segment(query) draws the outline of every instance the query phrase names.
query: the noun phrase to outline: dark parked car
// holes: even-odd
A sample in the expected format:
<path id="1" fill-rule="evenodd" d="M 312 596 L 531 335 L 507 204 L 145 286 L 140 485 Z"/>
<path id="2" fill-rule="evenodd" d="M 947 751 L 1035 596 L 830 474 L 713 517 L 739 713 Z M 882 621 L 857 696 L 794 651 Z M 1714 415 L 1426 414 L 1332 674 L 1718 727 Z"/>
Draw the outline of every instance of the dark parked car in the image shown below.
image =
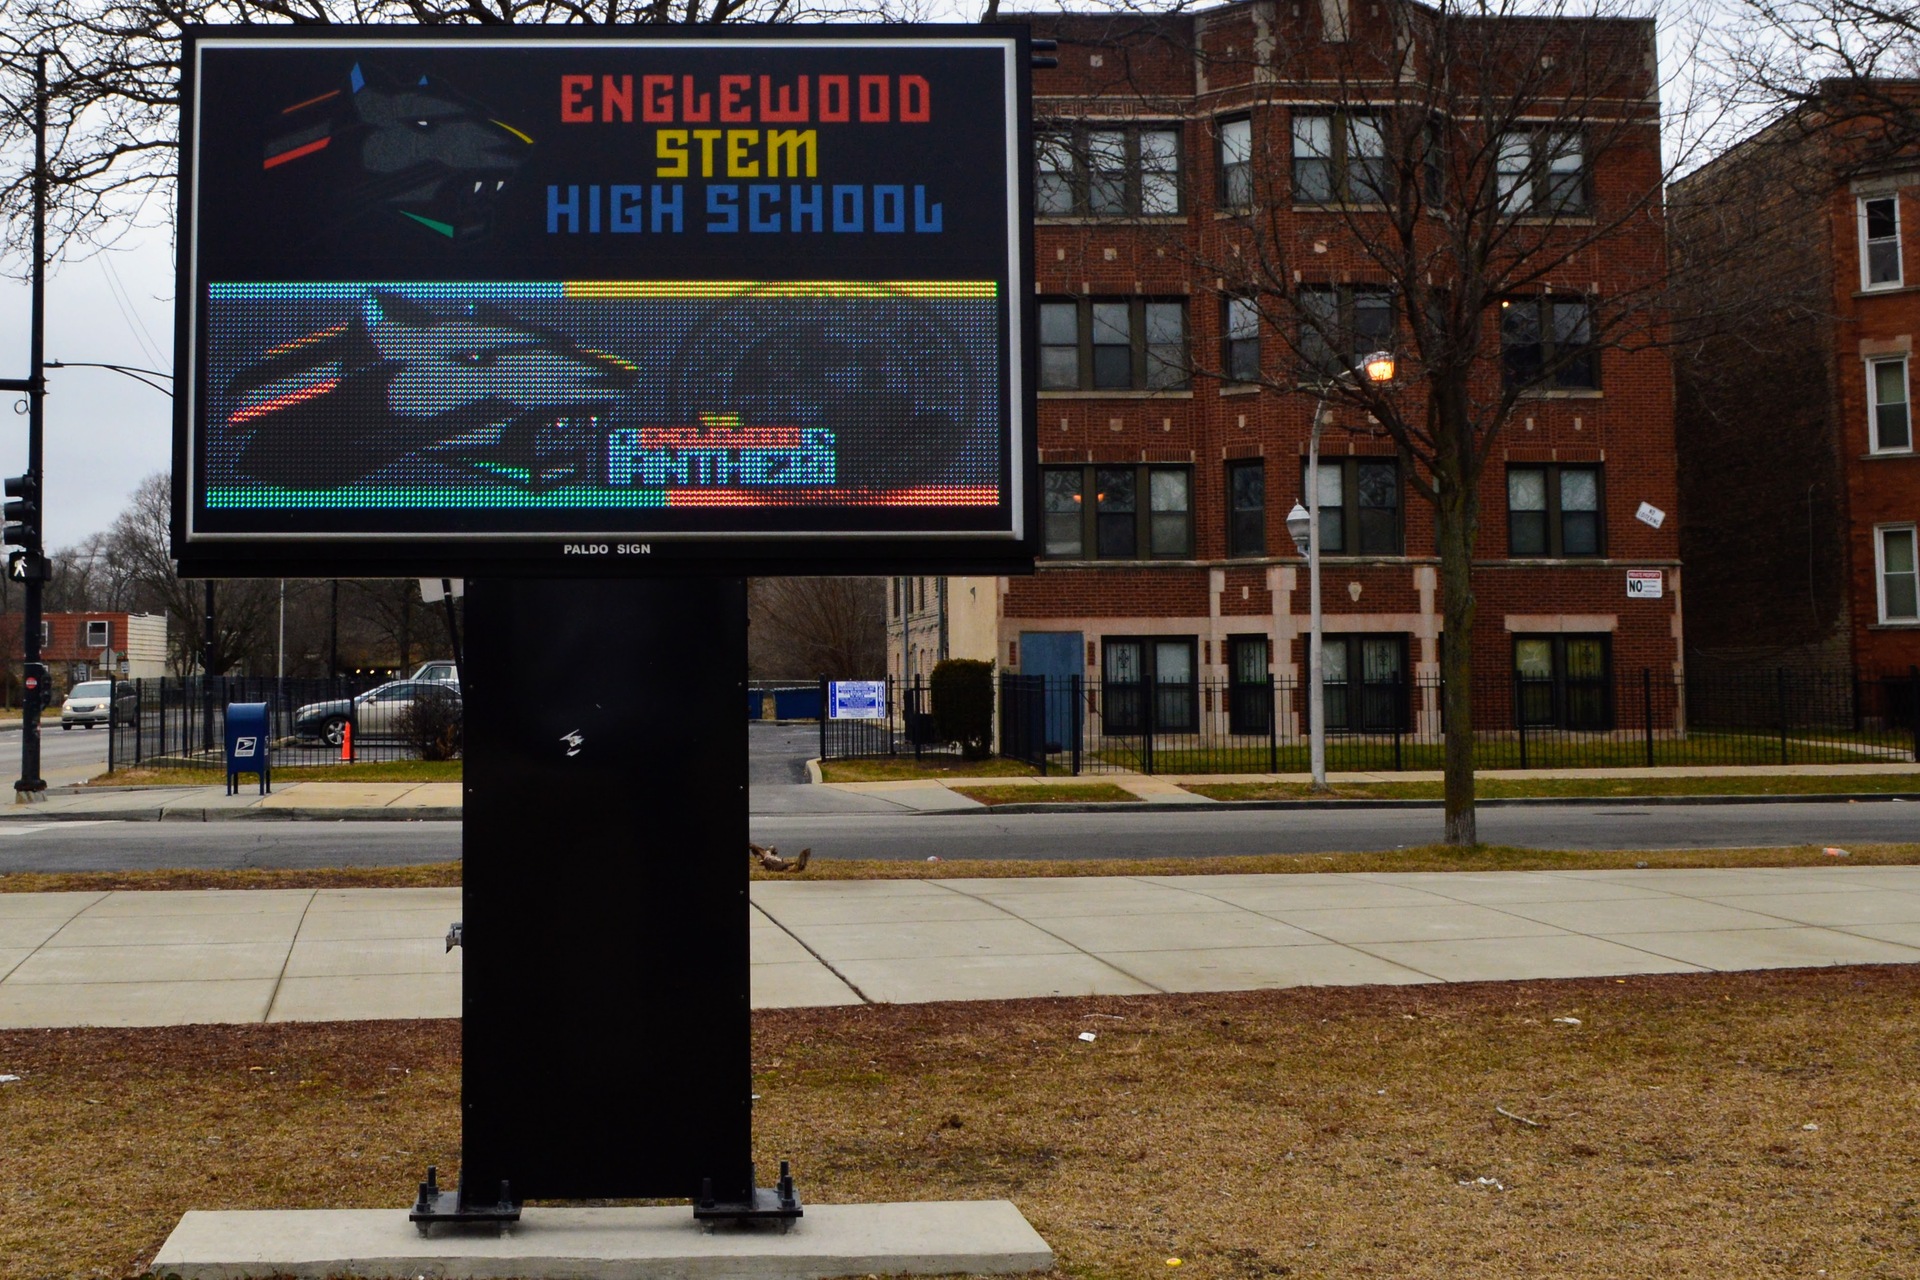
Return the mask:
<path id="1" fill-rule="evenodd" d="M 295 737 L 308 740 L 319 739 L 338 747 L 344 739 L 346 725 L 352 720 L 354 736 L 362 740 L 399 738 L 405 733 L 405 716 L 418 700 L 428 698 L 449 700 L 457 716 L 463 708 L 458 686 L 432 681 L 403 680 L 386 683 L 351 699 L 338 699 L 301 706 L 295 713 L 293 726 Z"/>

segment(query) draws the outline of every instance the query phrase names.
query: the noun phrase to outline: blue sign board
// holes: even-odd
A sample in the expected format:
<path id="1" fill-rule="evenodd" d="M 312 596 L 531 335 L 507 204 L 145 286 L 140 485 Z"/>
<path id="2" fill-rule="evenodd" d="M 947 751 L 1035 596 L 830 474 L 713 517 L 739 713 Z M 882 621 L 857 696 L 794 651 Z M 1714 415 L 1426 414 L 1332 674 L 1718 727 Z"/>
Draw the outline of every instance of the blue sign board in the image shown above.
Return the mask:
<path id="1" fill-rule="evenodd" d="M 834 719 L 883 720 L 887 714 L 886 685 L 884 681 L 843 681 L 830 683 L 829 716 Z"/>

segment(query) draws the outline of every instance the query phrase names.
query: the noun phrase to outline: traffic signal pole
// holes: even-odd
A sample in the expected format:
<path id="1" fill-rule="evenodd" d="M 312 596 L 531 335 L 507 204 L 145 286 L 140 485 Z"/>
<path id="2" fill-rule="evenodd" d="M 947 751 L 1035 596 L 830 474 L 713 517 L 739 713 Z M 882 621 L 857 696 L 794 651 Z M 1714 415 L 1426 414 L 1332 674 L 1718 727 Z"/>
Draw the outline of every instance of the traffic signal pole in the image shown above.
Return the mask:
<path id="1" fill-rule="evenodd" d="M 41 775 L 40 711 L 48 691 L 41 650 L 45 564 L 43 546 L 42 492 L 45 379 L 45 232 L 47 189 L 46 143 L 48 99 L 45 53 L 38 55 L 35 77 L 35 166 L 32 178 L 33 215 L 29 376 L 24 379 L 0 379 L 0 391 L 25 392 L 29 408 L 27 473 L 5 480 L 6 543 L 20 547 L 23 554 L 9 559 L 9 573 L 24 580 L 23 684 L 33 686 L 23 689 L 21 772 L 15 784 L 17 802 L 29 801 L 44 793 L 46 784 Z"/>

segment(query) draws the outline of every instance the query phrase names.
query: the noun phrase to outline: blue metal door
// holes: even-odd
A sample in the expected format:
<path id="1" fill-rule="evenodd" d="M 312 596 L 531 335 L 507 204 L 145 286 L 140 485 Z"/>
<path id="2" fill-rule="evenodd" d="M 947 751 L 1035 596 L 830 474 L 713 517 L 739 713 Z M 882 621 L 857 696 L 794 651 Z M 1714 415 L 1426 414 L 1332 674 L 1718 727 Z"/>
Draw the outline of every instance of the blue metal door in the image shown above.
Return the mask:
<path id="1" fill-rule="evenodd" d="M 1025 675 L 1046 677 L 1046 713 L 1045 734 L 1049 751 L 1069 750 L 1073 744 L 1079 709 L 1073 693 L 1072 678 L 1084 676 L 1084 638 L 1081 632 L 1022 632 L 1020 639 L 1021 672 Z"/>

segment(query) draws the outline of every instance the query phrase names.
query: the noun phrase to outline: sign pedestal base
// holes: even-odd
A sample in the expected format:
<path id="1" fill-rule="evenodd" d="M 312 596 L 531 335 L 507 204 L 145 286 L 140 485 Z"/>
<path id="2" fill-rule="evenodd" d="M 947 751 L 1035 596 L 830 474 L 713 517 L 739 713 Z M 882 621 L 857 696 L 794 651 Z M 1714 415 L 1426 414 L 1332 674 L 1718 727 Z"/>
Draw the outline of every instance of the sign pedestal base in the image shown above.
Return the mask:
<path id="1" fill-rule="evenodd" d="M 554 581 L 486 579 L 468 582 L 464 696 L 462 1163 L 456 1217 L 505 1213 L 521 1200 L 663 1198 L 755 1205 L 752 1161 L 745 689 L 746 589 L 742 579 Z"/>
<path id="2" fill-rule="evenodd" d="M 582 1280 L 656 1280 L 660 1277 L 726 1276 L 736 1280 L 797 1280 L 854 1275 L 978 1275 L 1046 1272 L 1055 1264 L 1050 1248 L 1010 1201 L 983 1201 L 809 1206 L 807 1216 L 786 1231 L 767 1224 L 712 1228 L 689 1220 L 684 1207 L 528 1208 L 518 1223 L 484 1231 L 439 1229 L 423 1240 L 397 1210 L 198 1211 L 186 1213 L 152 1262 L 153 1273 L 191 1280 L 228 1280 L 269 1274 L 316 1280 L 343 1274 L 442 1277 L 448 1280 L 508 1280 L 513 1277 L 564 1275 Z"/>

